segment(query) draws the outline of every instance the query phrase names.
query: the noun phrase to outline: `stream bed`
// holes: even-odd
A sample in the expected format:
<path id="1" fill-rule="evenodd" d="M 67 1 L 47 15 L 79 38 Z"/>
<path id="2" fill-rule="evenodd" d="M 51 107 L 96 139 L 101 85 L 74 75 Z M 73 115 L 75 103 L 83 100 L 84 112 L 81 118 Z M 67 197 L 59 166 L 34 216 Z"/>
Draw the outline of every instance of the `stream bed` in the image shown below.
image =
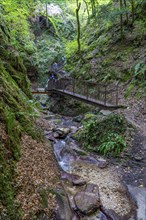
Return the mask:
<path id="1" fill-rule="evenodd" d="M 98 155 L 91 155 L 81 149 L 79 144 L 73 138 L 73 134 L 77 132 L 82 126 L 80 122 L 82 117 L 67 117 L 58 115 L 48 111 L 44 117 L 44 118 L 48 123 L 48 129 L 44 131 L 46 138 L 52 142 L 55 156 L 61 171 L 61 180 L 63 191 L 57 197 L 58 208 L 55 215 L 54 220 L 137 220 L 146 220 L 143 218 L 137 218 L 136 215 L 137 205 L 130 193 L 132 189 L 123 184 L 121 180 L 121 172 L 119 171 L 119 167 L 111 164 L 105 158 Z"/>

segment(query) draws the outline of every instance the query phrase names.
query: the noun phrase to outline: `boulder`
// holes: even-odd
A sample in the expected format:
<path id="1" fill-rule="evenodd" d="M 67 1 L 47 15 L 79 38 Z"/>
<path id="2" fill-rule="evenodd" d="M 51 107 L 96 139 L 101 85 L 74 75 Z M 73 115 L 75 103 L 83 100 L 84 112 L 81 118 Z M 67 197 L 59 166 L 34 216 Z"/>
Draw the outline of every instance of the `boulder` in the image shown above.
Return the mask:
<path id="1" fill-rule="evenodd" d="M 100 199 L 98 186 L 94 184 L 87 184 L 87 185 L 84 191 L 77 192 L 74 197 L 75 204 L 79 212 L 80 212 L 85 215 L 89 215 L 92 214 L 98 210 L 101 204 L 100 203 Z"/>
<path id="2" fill-rule="evenodd" d="M 97 211 L 100 206 L 100 203 L 98 199 L 95 194 L 84 192 L 83 191 L 81 192 L 76 193 L 75 197 L 74 195 L 74 200 L 78 210 L 85 215 L 89 215 Z"/>
<path id="3" fill-rule="evenodd" d="M 83 120 L 84 116 L 82 115 L 80 115 L 73 118 L 74 123 L 75 122 L 78 122 L 79 123 Z"/>
<path id="4" fill-rule="evenodd" d="M 110 209 L 106 209 L 102 207 L 101 209 L 104 214 L 106 215 L 108 219 L 115 220 L 121 220 L 121 218 L 117 213 L 116 214 L 114 210 Z"/>
<path id="5" fill-rule="evenodd" d="M 63 180 L 67 180 L 72 183 L 72 184 L 77 186 L 81 186 L 86 184 L 86 181 L 81 178 L 81 177 L 77 175 L 64 172 L 61 174 L 61 179 Z"/>
<path id="6" fill-rule="evenodd" d="M 70 128 L 56 128 L 52 130 L 56 133 L 57 133 L 59 138 L 64 138 L 69 134 L 70 130 Z"/>

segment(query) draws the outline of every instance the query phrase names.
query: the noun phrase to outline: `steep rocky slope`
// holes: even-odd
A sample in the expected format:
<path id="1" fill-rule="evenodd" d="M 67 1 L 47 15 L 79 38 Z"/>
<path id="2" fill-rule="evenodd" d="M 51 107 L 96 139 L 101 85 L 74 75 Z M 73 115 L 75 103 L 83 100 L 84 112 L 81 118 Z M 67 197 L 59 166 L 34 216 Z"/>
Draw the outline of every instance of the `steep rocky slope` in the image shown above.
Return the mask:
<path id="1" fill-rule="evenodd" d="M 19 219 L 32 219 L 37 216 L 42 212 L 46 212 L 46 215 L 51 216 L 55 203 L 54 197 L 48 190 L 53 188 L 57 183 L 58 170 L 55 164 L 52 153 L 50 144 L 42 139 L 41 131 L 38 128 L 35 123 L 35 119 L 38 114 L 38 112 L 31 98 L 29 81 L 28 81 L 25 67 L 24 67 L 23 62 L 17 50 L 10 43 L 11 37 L 8 26 L 1 13 L 0 17 L 1 21 L 0 28 L 0 219 L 16 220 Z M 47 202 L 43 207 L 43 196 Z M 50 167 L 52 167 L 51 172 L 49 172 Z"/>

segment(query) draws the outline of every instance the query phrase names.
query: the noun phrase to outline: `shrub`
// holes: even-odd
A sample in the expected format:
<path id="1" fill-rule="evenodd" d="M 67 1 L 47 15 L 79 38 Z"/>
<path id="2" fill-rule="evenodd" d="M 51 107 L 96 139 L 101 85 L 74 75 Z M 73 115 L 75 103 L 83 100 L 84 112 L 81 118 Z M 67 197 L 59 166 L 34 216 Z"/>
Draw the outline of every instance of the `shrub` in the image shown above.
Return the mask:
<path id="1" fill-rule="evenodd" d="M 126 122 L 124 118 L 118 115 L 109 115 L 111 116 L 104 117 L 94 116 L 86 120 L 83 121 L 83 129 L 77 132 L 78 133 L 74 136 L 82 143 L 84 148 L 88 150 L 100 153 L 106 155 L 111 155 L 115 156 L 121 152 L 126 146 L 126 142 L 124 136 L 124 135 L 126 131 Z"/>

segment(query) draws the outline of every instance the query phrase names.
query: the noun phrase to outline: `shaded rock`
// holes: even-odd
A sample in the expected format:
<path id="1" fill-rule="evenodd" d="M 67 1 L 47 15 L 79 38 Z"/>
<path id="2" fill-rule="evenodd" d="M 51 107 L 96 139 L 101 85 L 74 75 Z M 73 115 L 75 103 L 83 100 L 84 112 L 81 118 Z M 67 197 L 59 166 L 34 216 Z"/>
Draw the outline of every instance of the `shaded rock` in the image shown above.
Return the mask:
<path id="1" fill-rule="evenodd" d="M 98 162 L 95 158 L 88 156 L 79 156 L 78 159 L 79 160 L 92 164 L 97 164 Z"/>
<path id="2" fill-rule="evenodd" d="M 87 184 L 87 185 L 84 191 L 77 192 L 74 197 L 74 200 L 78 210 L 83 214 L 85 215 L 89 215 L 95 212 L 96 211 L 97 211 L 100 206 L 100 199 L 98 186 L 94 184 Z"/>
<path id="3" fill-rule="evenodd" d="M 69 128 L 56 128 L 52 130 L 57 134 L 59 135 L 55 138 L 57 138 L 59 137 L 60 138 L 64 138 L 69 134 L 70 130 Z"/>
<path id="4" fill-rule="evenodd" d="M 43 99 L 44 100 L 40 100 L 42 101 L 40 102 L 42 106 L 46 106 L 47 104 L 47 100 Z"/>
<path id="5" fill-rule="evenodd" d="M 134 159 L 137 161 L 139 161 L 143 160 L 144 156 L 138 153 L 134 155 Z"/>
<path id="6" fill-rule="evenodd" d="M 74 215 L 71 220 L 80 220 L 80 217 L 76 215 Z"/>
<path id="7" fill-rule="evenodd" d="M 98 210 L 98 209 L 100 206 L 100 202 L 98 197 L 92 193 L 84 192 L 83 191 L 81 192 L 76 193 L 75 197 L 74 195 L 74 200 L 78 210 L 85 215 L 89 215 L 93 213 Z"/>
<path id="8" fill-rule="evenodd" d="M 87 152 L 75 146 L 72 147 L 72 148 L 74 151 L 75 152 L 80 156 L 84 156 L 88 154 Z"/>
<path id="9" fill-rule="evenodd" d="M 83 120 L 84 116 L 80 115 L 73 118 L 74 123 L 75 122 L 78 122 L 79 123 Z"/>
<path id="10" fill-rule="evenodd" d="M 105 168 L 108 164 L 106 160 L 98 160 L 93 157 L 89 156 L 80 156 L 76 159 L 79 160 L 80 160 L 84 162 L 92 164 L 96 164 L 99 168 Z"/>
<path id="11" fill-rule="evenodd" d="M 100 198 L 99 195 L 99 189 L 97 185 L 90 183 L 88 184 L 87 185 L 85 191 L 89 193 L 94 193 L 94 195 L 96 195 L 98 199 Z"/>
<path id="12" fill-rule="evenodd" d="M 77 206 L 75 204 L 73 196 L 69 195 L 68 194 L 69 205 L 70 203 L 70 208 L 75 211 L 77 211 Z"/>
<path id="13" fill-rule="evenodd" d="M 108 163 L 106 160 L 98 160 L 98 167 L 102 169 L 103 168 L 107 167 Z"/>
<path id="14" fill-rule="evenodd" d="M 70 147 L 66 146 L 62 149 L 61 148 L 60 154 L 61 158 L 65 158 L 68 154 L 68 157 L 70 154 L 71 158 L 73 155 L 74 159 L 75 159 L 77 155 Z"/>
<path id="15" fill-rule="evenodd" d="M 61 136 L 56 132 L 54 133 L 53 134 L 54 138 L 59 138 Z"/>
<path id="16" fill-rule="evenodd" d="M 121 220 L 121 217 L 116 213 L 115 212 L 115 211 L 110 209 L 106 209 L 102 207 L 101 210 L 106 216 L 108 219 L 115 220 Z"/>
<path id="17" fill-rule="evenodd" d="M 73 134 L 77 132 L 78 128 L 75 126 L 71 126 L 71 133 Z"/>
<path id="18" fill-rule="evenodd" d="M 63 180 L 67 180 L 71 182 L 72 182 L 73 185 L 78 185 L 79 186 L 87 184 L 86 183 L 85 179 L 84 181 L 80 176 L 73 174 L 71 174 L 64 172 L 61 174 L 61 179 Z"/>
<path id="19" fill-rule="evenodd" d="M 142 219 L 140 220 L 145 220 L 146 214 L 146 188 L 144 187 L 141 188 L 130 185 L 128 185 L 128 189 L 131 194 L 133 198 L 133 200 L 135 200 L 137 204 L 137 218 L 138 220 Z"/>

